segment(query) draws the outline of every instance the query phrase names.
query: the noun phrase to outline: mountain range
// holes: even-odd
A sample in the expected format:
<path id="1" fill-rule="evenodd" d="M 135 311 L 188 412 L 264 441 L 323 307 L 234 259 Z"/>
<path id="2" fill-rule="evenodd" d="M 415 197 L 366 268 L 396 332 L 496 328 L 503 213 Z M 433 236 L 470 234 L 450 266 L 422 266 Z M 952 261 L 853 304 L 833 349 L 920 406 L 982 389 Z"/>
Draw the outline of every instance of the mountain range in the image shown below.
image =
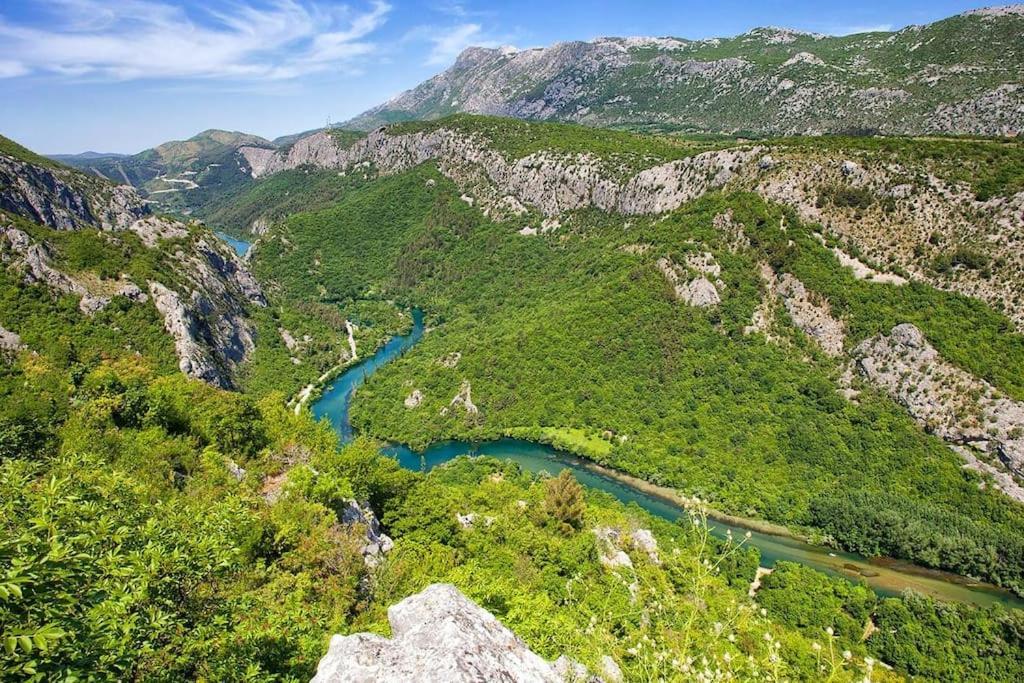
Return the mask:
<path id="1" fill-rule="evenodd" d="M 457 113 L 487 114 L 533 120 L 574 122 L 590 126 L 679 134 L 723 134 L 735 137 L 836 134 L 961 135 L 1017 136 L 1024 125 L 1024 4 L 972 11 L 924 26 L 846 36 L 828 36 L 780 28 L 757 28 L 736 37 L 699 40 L 635 37 L 566 42 L 539 49 L 468 47 L 448 70 L 339 126 L 349 135 L 405 120 L 431 120 Z M 270 139 L 239 132 L 208 130 L 186 140 L 169 142 L 133 155 L 87 153 L 52 158 L 118 182 L 128 182 L 163 210 L 206 218 L 210 200 L 248 185 L 252 173 L 237 151 L 242 146 L 285 151 L 322 128 Z"/>
<path id="2" fill-rule="evenodd" d="M 927 25 L 911 26 L 895 32 L 874 32 L 845 36 L 828 36 L 781 28 L 758 28 L 734 37 L 705 39 L 629 37 L 566 42 L 540 48 L 469 48 L 446 71 L 349 121 L 345 126 L 367 130 L 396 121 L 434 118 L 460 112 L 576 122 L 594 126 L 754 135 L 848 133 L 1017 135 L 1024 126 L 1024 4 L 973 11 Z"/>

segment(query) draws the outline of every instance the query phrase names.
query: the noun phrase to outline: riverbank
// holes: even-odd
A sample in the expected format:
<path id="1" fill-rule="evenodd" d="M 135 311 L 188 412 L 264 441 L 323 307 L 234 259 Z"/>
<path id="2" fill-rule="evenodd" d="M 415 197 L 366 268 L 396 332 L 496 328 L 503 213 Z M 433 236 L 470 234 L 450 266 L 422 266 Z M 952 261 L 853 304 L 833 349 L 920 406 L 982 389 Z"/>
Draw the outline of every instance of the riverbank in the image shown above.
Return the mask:
<path id="1" fill-rule="evenodd" d="M 600 464 L 578 454 L 566 453 L 566 457 L 577 461 L 579 466 L 600 476 L 620 482 L 651 496 L 690 512 L 698 512 L 711 523 L 719 523 L 760 534 L 772 536 L 815 547 L 816 541 L 811 536 L 799 533 L 787 527 L 767 521 L 730 515 L 710 507 L 703 501 L 683 494 L 675 489 L 659 485 Z M 838 549 L 830 555 L 837 560 L 847 560 L 840 565 L 844 574 L 853 577 L 886 581 L 885 572 L 892 572 L 969 588 L 1001 593 L 1017 598 L 1000 587 L 976 579 L 944 571 L 925 567 L 900 559 L 884 557 L 865 558 L 855 563 L 848 560 L 849 556 Z M 861 566 L 864 561 L 870 566 Z"/>
<path id="2" fill-rule="evenodd" d="M 1005 590 L 961 576 L 885 558 L 870 559 L 807 542 L 807 537 L 780 525 L 731 515 L 707 509 L 706 505 L 671 488 L 655 484 L 591 460 L 537 441 L 544 438 L 552 440 L 565 435 L 575 442 L 590 443 L 584 431 L 550 427 L 531 435 L 531 440 L 502 437 L 499 431 L 486 441 L 447 441 L 430 444 L 417 449 L 395 444 L 385 446 L 382 451 L 395 459 L 406 469 L 425 472 L 461 456 L 489 456 L 514 462 L 528 472 L 556 474 L 568 468 L 583 486 L 609 493 L 625 504 L 635 504 L 650 513 L 671 521 L 690 516 L 693 510 L 700 510 L 714 536 L 758 547 L 762 565 L 769 568 L 781 561 L 797 562 L 828 574 L 866 583 L 879 594 L 892 597 L 908 589 L 946 602 L 962 602 L 985 607 L 995 605 L 1024 609 L 1024 601 Z M 421 338 L 425 330 L 422 311 L 413 310 L 413 330 L 389 340 L 372 355 L 353 365 L 325 388 L 322 397 L 310 406 L 315 418 L 327 418 L 344 443 L 354 438 L 349 412 L 353 393 L 375 370 L 408 350 Z"/>

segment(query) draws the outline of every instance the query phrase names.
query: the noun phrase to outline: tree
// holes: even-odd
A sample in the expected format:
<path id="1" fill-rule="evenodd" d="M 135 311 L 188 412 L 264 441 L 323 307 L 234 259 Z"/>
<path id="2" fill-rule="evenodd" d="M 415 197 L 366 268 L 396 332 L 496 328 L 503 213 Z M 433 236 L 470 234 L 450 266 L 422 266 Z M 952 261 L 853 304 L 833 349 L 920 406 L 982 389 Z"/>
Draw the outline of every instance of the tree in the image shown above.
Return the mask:
<path id="1" fill-rule="evenodd" d="M 582 488 L 575 479 L 570 470 L 564 469 L 557 477 L 547 481 L 545 496 L 545 508 L 549 515 L 557 520 L 563 532 L 567 534 L 582 527 L 585 510 Z"/>

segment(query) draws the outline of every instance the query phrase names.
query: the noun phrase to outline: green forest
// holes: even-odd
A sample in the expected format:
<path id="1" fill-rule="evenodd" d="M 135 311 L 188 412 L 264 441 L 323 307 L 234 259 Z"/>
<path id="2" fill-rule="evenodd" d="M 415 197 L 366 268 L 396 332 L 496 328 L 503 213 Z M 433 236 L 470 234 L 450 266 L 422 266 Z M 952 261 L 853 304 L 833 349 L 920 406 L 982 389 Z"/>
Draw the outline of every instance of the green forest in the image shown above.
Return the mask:
<path id="1" fill-rule="evenodd" d="M 121 296 L 87 316 L 74 296 L 29 283 L 17 267 L 0 267 L 0 323 L 22 342 L 0 354 L 0 680 L 305 681 L 313 675 L 332 634 L 389 633 L 388 607 L 438 581 L 453 584 L 549 661 L 565 655 L 597 672 L 605 655 L 621 665 L 625 680 L 1018 681 L 1024 673 L 1024 611 L 939 601 L 916 593 L 878 594 L 866 584 L 785 561 L 759 572 L 763 559 L 746 537 L 713 537 L 706 514 L 720 512 L 775 526 L 824 546 L 958 573 L 1024 596 L 1024 511 L 880 391 L 855 380 L 856 400 L 842 396 L 849 355 L 829 356 L 796 326 L 762 275 L 788 273 L 825 299 L 844 326 L 843 350 L 911 321 L 944 358 L 1016 400 L 1024 400 L 1024 340 L 1007 317 L 976 300 L 915 281 L 899 287 L 858 279 L 838 262 L 820 226 L 801 221 L 793 210 L 744 192 L 712 192 L 673 211 L 646 218 L 583 210 L 561 216 L 559 229 L 542 235 L 537 212 L 499 221 L 431 162 L 396 175 L 297 168 L 235 187 L 211 201 L 183 237 L 148 244 L 132 231 L 54 230 L 4 212 L 0 219 L 45 245 L 52 266 L 89 282 L 157 280 L 189 292 L 181 254 L 224 227 L 237 235 L 266 218 L 248 263 L 267 298 L 267 307 L 244 304 L 256 343 L 226 392 L 183 376 L 161 312 Z M 577 483 L 569 473 L 533 473 L 489 457 L 458 457 L 428 472 L 411 472 L 380 450 L 388 442 L 420 449 L 442 440 L 485 441 L 507 436 L 542 441 L 673 491 L 695 504 L 674 523 Z M 511 159 L 547 148 L 566 154 L 590 149 L 617 174 L 735 143 L 727 138 L 671 138 L 460 116 L 445 123 L 481 137 Z M 360 385 L 350 410 L 359 437 L 348 444 L 294 401 L 305 386 L 312 398 L 356 360 L 350 357 L 349 329 L 360 360 L 410 326 L 410 308 L 425 312 L 424 338 Z M 822 143 L 865 154 L 923 159 L 955 180 L 954 156 L 994 168 L 973 190 L 1000 194 L 1018 188 L 1018 149 L 983 140 L 877 142 L 836 138 Z M 696 277 L 695 262 L 714 261 L 718 305 L 702 309 L 680 301 L 658 264 L 661 258 Z M 387 554 L 369 553 L 364 525 L 342 520 L 353 502 L 373 512 L 395 544 Z M 855 208 L 864 197 L 839 186 L 823 199 Z M 390 133 L 433 130 L 433 122 L 398 124 Z M 949 268 L 970 267 L 971 254 L 950 254 Z M 0 154 L 25 154 L 0 138 Z M 338 133 L 339 144 L 352 145 L 360 136 Z M 803 137 L 778 144 L 814 147 Z M 757 310 L 766 324 L 749 329 Z"/>
<path id="2" fill-rule="evenodd" d="M 866 391 L 857 405 L 841 398 L 834 387 L 843 368 L 816 349 L 777 311 L 773 325 L 785 344 L 766 344 L 763 336 L 742 333 L 764 293 L 756 271 L 759 260 L 792 274 L 828 297 L 834 310 L 847 320 L 849 346 L 902 322 L 915 322 L 945 356 L 1018 398 L 1024 389 L 1024 343 L 1005 318 L 976 301 L 921 285 L 895 287 L 854 279 L 794 216 L 751 195 L 710 196 L 658 220 L 633 219 L 625 232 L 620 218 L 588 211 L 574 215 L 564 233 L 553 239 L 525 238 L 507 224 L 492 223 L 460 199 L 452 185 L 428 166 L 347 195 L 334 207 L 288 218 L 256 258 L 256 271 L 281 283 L 292 296 L 337 301 L 375 295 L 422 306 L 436 328 L 413 351 L 376 373 L 353 404 L 353 420 L 365 433 L 419 447 L 444 438 L 486 439 L 526 429 L 577 430 L 607 440 L 599 462 L 656 483 L 675 487 L 726 512 L 786 524 L 853 551 L 902 557 L 929 566 L 970 574 L 1018 590 L 1024 587 L 1024 546 L 1018 533 L 1024 514 L 997 492 L 979 490 L 977 475 L 963 470 L 955 453 L 921 431 L 890 399 Z M 722 266 L 722 306 L 707 312 L 675 303 L 653 262 L 664 253 L 678 262 L 697 249 L 711 251 Z M 712 220 L 727 209 L 743 226 L 752 248 L 732 251 Z M 466 380 L 471 383 L 479 414 L 441 413 Z M 426 397 L 415 411 L 402 404 L 413 387 Z M 462 354 L 455 370 L 437 361 L 452 352 Z M 630 254 L 630 244 L 649 245 L 646 255 Z"/>
<path id="3" fill-rule="evenodd" d="M 764 580 L 756 604 L 746 596 L 758 559 L 756 549 L 712 538 L 699 517 L 672 524 L 566 480 L 524 474 L 514 465 L 493 460 L 461 458 L 425 476 L 402 469 L 366 438 L 340 449 L 330 428 L 284 409 L 280 394 L 258 399 L 210 388 L 174 374 L 160 377 L 134 362 L 104 362 L 91 368 L 72 390 L 77 409 L 51 424 L 40 441 L 4 451 L 0 469 L 0 496 L 4 533 L 0 542 L 0 627 L 5 637 L 0 663 L 3 680 L 199 680 L 308 681 L 331 633 L 387 632 L 386 607 L 434 582 L 452 582 L 550 660 L 564 653 L 592 667 L 606 654 L 621 662 L 629 681 L 684 677 L 704 668 L 723 676 L 772 680 L 887 680 L 900 672 L 944 680 L 1016 680 L 1023 671 L 1020 613 L 947 606 L 914 596 L 880 599 L 871 590 L 794 565 L 781 565 Z M 395 546 L 375 569 L 362 560 L 362 528 L 339 524 L 339 512 L 352 498 L 369 502 L 395 538 Z M 606 568 L 596 529 L 617 529 L 627 550 L 631 532 L 651 528 L 657 540 L 656 556 L 633 548 L 630 568 Z M 464 528 L 455 514 L 474 513 L 475 523 Z M 874 664 L 880 657 L 897 668 L 891 673 Z"/>

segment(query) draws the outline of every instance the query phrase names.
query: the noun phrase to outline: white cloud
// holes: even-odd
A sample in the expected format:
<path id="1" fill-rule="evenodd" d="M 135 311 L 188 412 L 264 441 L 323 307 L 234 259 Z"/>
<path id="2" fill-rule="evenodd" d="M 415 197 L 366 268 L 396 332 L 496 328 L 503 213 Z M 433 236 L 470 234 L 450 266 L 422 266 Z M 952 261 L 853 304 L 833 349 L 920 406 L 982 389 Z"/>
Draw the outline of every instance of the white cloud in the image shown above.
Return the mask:
<path id="1" fill-rule="evenodd" d="M 7 78 L 11 78 L 27 74 L 29 71 L 26 66 L 17 61 L 5 60 L 0 60 L 0 79 Z"/>
<path id="2" fill-rule="evenodd" d="M 464 18 L 468 16 L 469 12 L 463 3 L 458 0 L 439 0 L 431 4 L 431 8 L 435 11 L 439 13 L 454 17 Z"/>
<path id="3" fill-rule="evenodd" d="M 448 66 L 465 49 L 472 46 L 493 48 L 511 41 L 506 36 L 504 40 L 484 30 L 479 23 L 463 23 L 452 26 L 444 27 L 425 25 L 417 26 L 405 34 L 401 42 L 426 42 L 431 46 L 424 63 L 429 66 Z"/>
<path id="4" fill-rule="evenodd" d="M 116 4 L 97 0 L 41 0 L 54 18 L 44 28 L 11 24 L 0 15 L 0 78 L 40 71 L 64 76 L 124 80 L 143 78 L 285 79 L 331 68 L 353 68 L 352 61 L 374 51 L 377 46 L 366 39 L 384 23 L 391 7 L 381 0 L 358 12 L 346 6 L 328 6 L 295 0 L 271 0 L 260 7 L 232 4 L 229 10 L 208 9 L 194 16 L 161 0 L 120 0 Z"/>
<path id="5" fill-rule="evenodd" d="M 446 65 L 453 61 L 464 49 L 472 45 L 481 45 L 487 41 L 481 40 L 481 25 L 473 23 L 468 23 L 456 26 L 444 32 L 434 34 L 429 39 L 433 46 L 427 58 L 426 63 L 431 66 Z"/>

